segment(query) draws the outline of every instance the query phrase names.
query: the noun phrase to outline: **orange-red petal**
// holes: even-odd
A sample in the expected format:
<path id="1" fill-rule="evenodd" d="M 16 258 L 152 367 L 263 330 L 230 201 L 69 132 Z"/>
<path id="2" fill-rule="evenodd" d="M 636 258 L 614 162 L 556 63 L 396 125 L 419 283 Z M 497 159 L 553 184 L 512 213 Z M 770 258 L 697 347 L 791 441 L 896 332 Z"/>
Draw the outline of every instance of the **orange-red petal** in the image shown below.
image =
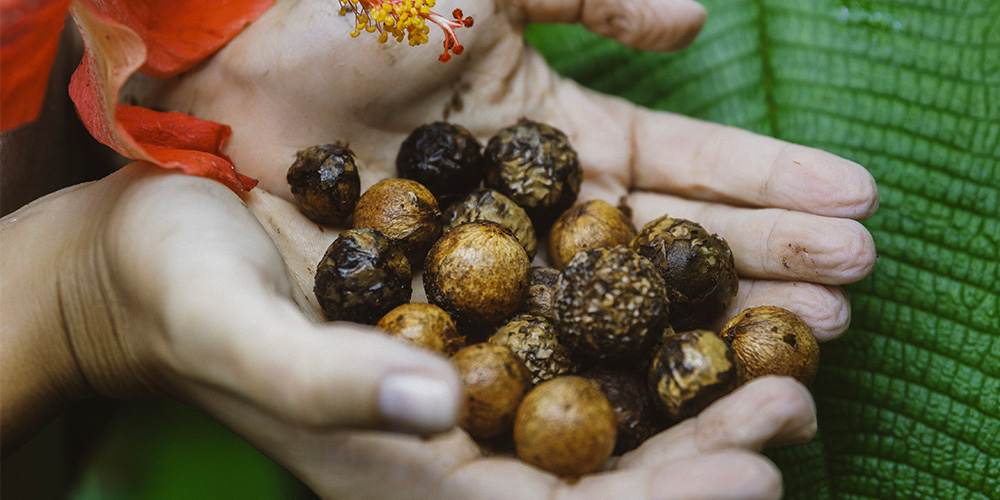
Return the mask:
<path id="1" fill-rule="evenodd" d="M 58 48 L 59 34 L 65 23 L 67 10 L 71 0 L 32 1 L 28 0 L 1 0 L 0 5 L 0 69 L 0 102 L 2 106 L 0 113 L 0 130 L 9 130 L 34 120 L 40 111 L 45 94 L 50 71 Z"/>
<path id="2" fill-rule="evenodd" d="M 126 81 L 135 71 L 148 66 L 152 51 L 163 49 L 164 45 L 153 39 L 149 42 L 138 32 L 115 18 L 105 7 L 115 2 L 95 0 L 78 0 L 71 9 L 84 41 L 85 55 L 70 82 L 70 95 L 84 124 L 95 138 L 128 158 L 148 161 L 167 168 L 177 168 L 187 173 L 219 180 L 234 190 L 243 191 L 251 189 L 257 181 L 237 173 L 230 159 L 222 153 L 222 146 L 231 133 L 229 126 L 203 120 L 185 114 L 158 112 L 143 108 L 118 104 L 119 91 Z M 163 67 L 175 72 L 184 65 L 195 64 L 195 59 L 178 60 L 172 56 L 161 60 L 169 62 Z M 206 57 L 219 48 L 207 43 L 200 48 L 201 57 Z M 172 46 L 181 46 L 185 44 L 176 42 Z M 227 40 L 236 34 L 238 30 L 231 33 Z M 101 8 L 96 8 L 96 2 L 101 2 Z M 142 32 L 149 36 L 150 28 Z M 210 32 L 212 27 L 202 27 Z"/>
<path id="3" fill-rule="evenodd" d="M 246 26 L 273 4 L 274 0 L 150 0 L 146 1 L 112 0 L 82 0 L 90 4 L 108 17 L 132 29 L 146 44 L 148 51 L 147 59 L 140 71 L 158 77 L 170 77 L 188 69 L 222 47 Z"/>

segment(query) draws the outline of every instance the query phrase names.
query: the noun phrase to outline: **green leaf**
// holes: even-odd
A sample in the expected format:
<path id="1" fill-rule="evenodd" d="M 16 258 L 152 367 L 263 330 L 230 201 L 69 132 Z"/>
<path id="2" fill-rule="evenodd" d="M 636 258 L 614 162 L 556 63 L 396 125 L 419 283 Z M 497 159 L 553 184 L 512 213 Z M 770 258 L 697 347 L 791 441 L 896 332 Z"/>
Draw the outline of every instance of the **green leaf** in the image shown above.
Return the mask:
<path id="1" fill-rule="evenodd" d="M 995 0 L 898 0 L 894 1 L 762 0 L 703 0 L 710 16 L 704 30 L 692 46 L 674 55 L 634 51 L 571 26 L 532 26 L 528 38 L 560 72 L 594 89 L 619 95 L 643 105 L 737 126 L 794 142 L 822 148 L 867 165 L 880 186 L 881 208 L 866 224 L 875 239 L 880 258 L 872 277 L 846 288 L 853 303 L 853 324 L 843 339 L 822 345 L 821 369 L 813 390 L 819 414 L 820 435 L 810 444 L 768 452 L 784 471 L 787 498 L 812 499 L 1000 499 L 1000 135 L 1000 3 Z"/>

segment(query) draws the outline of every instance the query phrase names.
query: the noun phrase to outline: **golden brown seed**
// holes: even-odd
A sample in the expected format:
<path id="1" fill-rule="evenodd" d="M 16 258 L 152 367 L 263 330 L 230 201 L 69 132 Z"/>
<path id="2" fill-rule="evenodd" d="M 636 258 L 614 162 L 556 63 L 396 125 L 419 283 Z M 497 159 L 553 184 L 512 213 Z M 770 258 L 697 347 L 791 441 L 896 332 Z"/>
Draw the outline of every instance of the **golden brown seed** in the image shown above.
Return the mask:
<path id="1" fill-rule="evenodd" d="M 459 415 L 459 425 L 475 439 L 486 439 L 496 437 L 510 430 L 515 413 L 525 394 L 531 386 L 529 373 L 520 359 L 506 347 L 485 343 L 479 343 L 467 346 L 458 351 L 452 358 L 458 370 L 463 386 L 464 401 Z"/>
<path id="2" fill-rule="evenodd" d="M 415 181 L 399 178 L 392 178 L 378 182 L 363 193 L 354 209 L 352 227 L 357 228 L 372 228 L 381 232 L 387 237 L 395 241 L 414 265 L 418 265 L 423 259 L 428 249 L 441 234 L 441 214 L 437 201 L 427 188 Z"/>
<path id="3" fill-rule="evenodd" d="M 558 218 L 550 230 L 548 241 L 549 258 L 555 268 L 562 268 L 578 251 L 620 245 L 628 245 L 636 235 L 636 227 L 623 211 L 602 200 L 592 200 L 571 207 Z"/>
<path id="4" fill-rule="evenodd" d="M 740 382 L 743 383 L 757 377 L 768 375 L 792 376 L 807 386 L 812 383 L 818 370 L 820 354 L 818 344 L 808 325 L 795 314 L 783 308 L 772 306 L 760 306 L 745 310 L 729 321 L 722 330 L 721 336 L 732 345 L 740 366 Z"/>
<path id="5" fill-rule="evenodd" d="M 424 264 L 424 287 L 429 302 L 439 306 L 450 313 L 460 325 L 467 321 L 476 324 L 495 324 L 513 314 L 524 302 L 528 287 L 530 267 L 528 258 L 522 246 L 508 231 L 495 223 L 484 221 L 462 224 L 442 236 L 431 249 Z"/>
<path id="6" fill-rule="evenodd" d="M 577 477 L 594 471 L 601 467 L 611 455 L 614 448 L 617 429 L 615 413 L 597 382 L 578 376 L 564 376 L 554 378 L 537 386 L 526 396 L 517 411 L 514 426 L 514 438 L 517 455 L 523 461 L 563 477 Z"/>
<path id="7" fill-rule="evenodd" d="M 446 232 L 462 224 L 470 222 L 484 220 L 496 222 L 511 232 L 524 248 L 530 260 L 534 258 L 537 248 L 536 234 L 530 219 L 525 211 L 509 198 L 494 190 L 488 189 L 482 189 L 471 192 L 463 198 L 450 205 L 443 213 L 443 231 Z"/>
<path id="8" fill-rule="evenodd" d="M 426 303 L 408 303 L 399 306 L 390 311 L 378 321 L 375 327 L 407 342 L 447 355 L 451 355 L 458 351 L 465 343 L 465 337 L 459 333 L 454 322 L 448 313 L 439 307 Z"/>
<path id="9" fill-rule="evenodd" d="M 693 330 L 665 338 L 650 367 L 648 382 L 654 400 L 670 421 L 679 421 L 695 415 L 713 402 L 736 388 L 738 371 L 732 348 L 715 333 L 707 330 Z"/>

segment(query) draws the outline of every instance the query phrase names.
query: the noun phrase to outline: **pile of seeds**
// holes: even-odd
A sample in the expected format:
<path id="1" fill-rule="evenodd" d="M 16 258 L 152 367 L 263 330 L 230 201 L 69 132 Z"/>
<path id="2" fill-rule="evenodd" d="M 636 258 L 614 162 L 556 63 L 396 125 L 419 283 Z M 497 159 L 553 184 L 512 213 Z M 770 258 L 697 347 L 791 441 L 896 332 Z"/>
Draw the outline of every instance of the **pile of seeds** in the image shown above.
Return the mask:
<path id="1" fill-rule="evenodd" d="M 462 126 L 443 121 L 421 126 L 403 141 L 397 159 L 397 178 L 384 179 L 360 194 L 356 157 L 345 145 L 322 145 L 300 150 L 286 177 L 301 212 L 316 223 L 344 228 L 317 266 L 314 292 L 327 319 L 371 324 L 393 336 L 452 357 L 466 387 L 460 425 L 487 449 L 513 452 L 524 461 L 564 477 L 580 476 L 599 469 L 611 455 L 625 453 L 660 431 L 699 412 L 749 379 L 770 374 L 792 376 L 809 385 L 818 369 L 819 349 L 803 320 L 785 309 L 770 306 L 750 308 L 731 318 L 721 331 L 712 330 L 739 290 L 734 258 L 727 243 L 695 222 L 665 215 L 636 230 L 627 207 L 596 200 L 577 203 L 583 171 L 565 133 L 546 124 L 523 119 L 497 132 L 484 146 Z M 420 270 L 427 303 L 411 303 L 413 276 Z"/>

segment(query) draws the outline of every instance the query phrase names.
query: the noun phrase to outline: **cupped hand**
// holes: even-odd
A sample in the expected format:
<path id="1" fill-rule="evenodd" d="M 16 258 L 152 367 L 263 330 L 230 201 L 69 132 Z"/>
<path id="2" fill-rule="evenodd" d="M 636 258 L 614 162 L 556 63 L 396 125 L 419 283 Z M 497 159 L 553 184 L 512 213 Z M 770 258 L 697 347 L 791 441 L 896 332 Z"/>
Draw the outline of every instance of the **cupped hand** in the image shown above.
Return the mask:
<path id="1" fill-rule="evenodd" d="M 349 498 L 361 500 L 505 500 L 513 498 L 528 500 L 697 499 L 779 499 L 782 494 L 781 472 L 759 452 L 765 447 L 802 443 L 812 439 L 816 429 L 815 413 L 811 396 L 801 384 L 789 378 L 765 377 L 751 382 L 705 409 L 702 413 L 650 438 L 635 451 L 610 459 L 603 470 L 571 481 L 534 468 L 509 455 L 485 456 L 467 434 L 459 429 L 429 438 L 373 431 L 306 429 L 275 420 L 268 415 L 213 401 L 206 402 L 211 412 L 295 474 L 323 498 Z"/>
<path id="2" fill-rule="evenodd" d="M 261 188 L 290 200 L 284 176 L 297 150 L 322 143 L 345 142 L 359 157 L 363 188 L 394 173 L 395 156 L 402 139 L 417 126 L 442 119 L 463 125 L 484 141 L 522 116 L 549 123 L 565 131 L 579 153 L 585 177 L 580 199 L 602 198 L 615 204 L 625 195 L 639 226 L 664 214 L 693 220 L 725 238 L 734 251 L 741 289 L 719 323 L 752 305 L 778 305 L 799 313 L 821 341 L 843 334 L 850 321 L 849 302 L 838 286 L 867 277 L 875 264 L 875 244 L 859 221 L 872 215 L 879 201 L 874 180 L 861 165 L 824 152 L 727 127 L 637 107 L 621 99 L 595 93 L 555 74 L 539 54 L 524 43 L 522 33 L 527 22 L 575 22 L 640 49 L 675 50 L 690 42 L 705 20 L 705 10 L 692 0 L 570 1 L 544 0 L 507 2 L 440 0 L 434 9 L 445 14 L 460 6 L 476 25 L 456 31 L 466 50 L 446 63 L 439 62 L 441 33 L 431 33 L 429 43 L 414 48 L 391 41 L 380 45 L 377 33 L 351 38 L 354 15 L 341 16 L 339 3 L 328 0 L 280 1 L 201 68 L 169 82 L 146 82 L 133 88 L 138 99 L 148 105 L 182 111 L 233 126 L 233 137 L 226 150 L 243 172 L 259 179 Z"/>
<path id="3" fill-rule="evenodd" d="M 460 390 L 457 376 L 447 360 L 360 325 L 321 323 L 309 318 L 310 309 L 272 239 L 299 243 L 304 255 L 318 241 L 311 223 L 288 218 L 296 212 L 290 204 L 262 191 L 241 199 L 214 181 L 171 173 L 138 162 L 85 189 L 102 214 L 88 271 L 69 287 L 100 291 L 80 303 L 100 306 L 87 311 L 71 305 L 66 316 L 75 326 L 68 332 L 82 376 L 99 392 L 110 396 L 166 395 L 193 405 L 224 424 L 297 476 L 324 498 L 393 499 L 559 499 L 780 498 L 781 472 L 758 452 L 765 447 L 808 441 L 816 430 L 815 410 L 809 392 L 791 378 L 768 377 L 751 382 L 692 418 L 656 435 L 634 451 L 609 461 L 604 470 L 571 482 L 531 467 L 509 455 L 486 455 L 468 435 L 454 427 Z"/>
<path id="4" fill-rule="evenodd" d="M 256 412 L 296 429 L 363 428 L 429 433 L 451 430 L 457 414 L 460 387 L 454 367 L 443 357 L 411 347 L 362 325 L 321 322 L 312 311 L 268 233 L 239 197 L 215 181 L 171 173 L 139 162 L 83 189 L 99 213 L 89 245 L 73 278 L 61 280 L 68 297 L 62 303 L 79 372 L 97 392 L 109 396 L 166 395 L 199 407 L 240 408 L 224 424 Z"/>

